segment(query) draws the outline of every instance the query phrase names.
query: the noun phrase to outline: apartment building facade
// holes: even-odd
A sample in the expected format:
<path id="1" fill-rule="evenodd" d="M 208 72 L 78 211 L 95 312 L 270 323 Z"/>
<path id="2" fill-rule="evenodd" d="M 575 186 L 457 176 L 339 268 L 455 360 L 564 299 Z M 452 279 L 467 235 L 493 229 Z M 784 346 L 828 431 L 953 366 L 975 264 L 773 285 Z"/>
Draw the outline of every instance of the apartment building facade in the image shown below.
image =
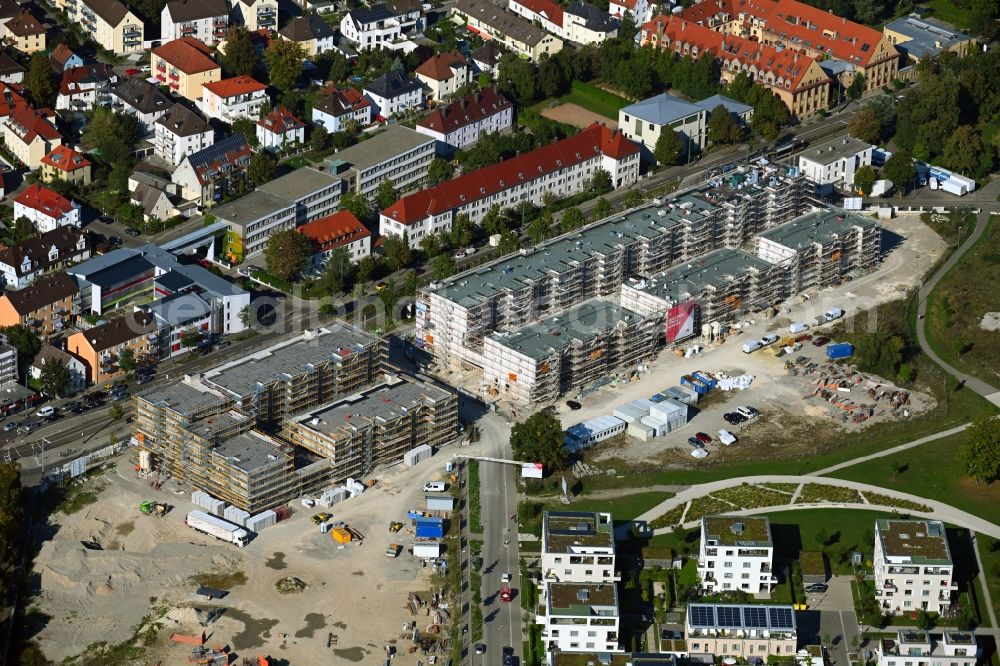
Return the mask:
<path id="1" fill-rule="evenodd" d="M 90 245 L 87 234 L 72 226 L 62 226 L 45 233 L 33 236 L 0 250 L 0 273 L 2 277 L 3 286 L 8 289 L 22 289 L 44 274 L 87 259 L 90 255 Z"/>
<path id="2" fill-rule="evenodd" d="M 69 19 L 83 28 L 85 34 L 106 49 L 120 55 L 142 52 L 144 37 L 144 22 L 124 4 L 118 0 L 56 0 L 56 5 L 65 12 Z"/>
<path id="3" fill-rule="evenodd" d="M 894 638 L 881 638 L 875 648 L 878 666 L 925 666 L 930 663 L 945 666 L 975 666 L 981 655 L 975 633 L 944 629 L 939 633 L 932 633 L 915 629 L 898 630 Z"/>
<path id="4" fill-rule="evenodd" d="M 246 171 L 249 166 L 252 151 L 243 133 L 236 133 L 212 144 L 201 150 L 184 157 L 170 179 L 178 185 L 184 198 L 208 206 L 221 199 L 227 193 L 236 193 L 244 190 L 246 182 Z"/>
<path id="5" fill-rule="evenodd" d="M 62 145 L 63 137 L 49 118 L 54 116 L 50 110 L 44 113 L 26 106 L 15 106 L 3 126 L 3 136 L 5 145 L 14 156 L 31 171 L 40 167 L 43 158 L 55 148 Z"/>
<path id="6" fill-rule="evenodd" d="M 28 55 L 45 50 L 46 46 L 46 30 L 40 21 L 28 11 L 23 11 L 17 16 L 0 24 L 0 36 L 8 42 L 12 47 L 21 52 Z"/>
<path id="7" fill-rule="evenodd" d="M 797 652 L 797 625 L 794 611 L 791 606 L 777 605 L 739 605 L 690 603 L 685 618 L 685 637 L 688 651 L 692 653 L 707 653 L 720 658 L 729 657 L 748 660 L 760 659 L 765 661 L 770 657 L 794 658 Z"/>
<path id="8" fill-rule="evenodd" d="M 185 158 L 208 148 L 214 144 L 215 132 L 209 123 L 196 112 L 181 104 L 175 104 L 153 124 L 154 136 L 153 140 L 154 154 L 176 166 L 181 164 Z"/>
<path id="9" fill-rule="evenodd" d="M 340 24 L 340 32 L 347 40 L 361 50 L 366 50 L 378 48 L 387 48 L 402 37 L 402 25 L 398 18 L 391 13 L 385 4 L 377 4 L 369 7 L 361 7 L 353 9 L 344 16 Z"/>
<path id="10" fill-rule="evenodd" d="M 50 276 L 39 279 L 19 290 L 6 291 L 0 298 L 0 327 L 23 325 L 32 330 L 39 338 L 46 339 L 59 335 L 71 326 L 80 312 L 79 289 L 75 281 L 63 272 L 58 272 Z"/>
<path id="11" fill-rule="evenodd" d="M 395 123 L 384 131 L 359 144 L 338 152 L 327 158 L 328 171 L 339 175 L 345 182 L 345 189 L 371 197 L 383 180 L 389 180 L 398 191 L 403 191 L 426 179 L 428 169 L 435 156 L 435 143 L 433 139 Z"/>
<path id="12" fill-rule="evenodd" d="M 221 68 L 211 57 L 212 52 L 206 44 L 191 36 L 186 36 L 164 43 L 151 51 L 151 72 L 159 83 L 168 86 L 171 91 L 196 103 L 203 96 L 203 85 L 221 80 Z"/>
<path id="13" fill-rule="evenodd" d="M 428 97 L 436 102 L 440 102 L 449 98 L 461 88 L 471 82 L 474 71 L 471 65 L 462 54 L 456 50 L 436 54 L 417 67 L 415 71 L 416 78 L 428 88 Z"/>
<path id="14" fill-rule="evenodd" d="M 161 41 L 167 42 L 185 37 L 190 37 L 210 45 L 217 45 L 224 40 L 229 28 L 229 8 L 226 0 L 173 0 L 165 5 L 161 13 Z"/>
<path id="15" fill-rule="evenodd" d="M 611 514 L 606 512 L 563 512 L 545 511 L 542 520 L 541 572 L 543 582 L 615 583 L 621 579 L 616 568 L 614 528 Z"/>
<path id="16" fill-rule="evenodd" d="M 774 549 L 768 517 L 707 516 L 702 518 L 698 565 L 698 572 L 705 594 L 713 594 L 717 592 L 740 591 L 755 595 L 768 595 L 778 581 L 772 570 Z"/>
<path id="17" fill-rule="evenodd" d="M 335 87 L 329 87 L 326 97 L 311 109 L 311 120 L 313 124 L 324 127 L 328 132 L 337 132 L 345 130 L 345 121 L 352 120 L 362 128 L 372 123 L 372 108 L 371 103 L 359 90 L 352 88 L 339 89 Z"/>
<path id="18" fill-rule="evenodd" d="M 553 54 L 563 49 L 563 40 L 547 32 L 527 19 L 492 3 L 487 0 L 458 0 L 452 7 L 453 15 L 463 19 L 470 31 L 496 41 L 519 55 L 537 62 L 543 54 Z"/>
<path id="19" fill-rule="evenodd" d="M 25 217 L 43 234 L 64 226 L 70 226 L 78 228 L 81 226 L 80 204 L 73 201 L 42 185 L 35 183 L 20 193 L 14 200 L 14 219 Z"/>
<path id="20" fill-rule="evenodd" d="M 876 598 L 881 608 L 890 613 L 906 613 L 922 610 L 939 613 L 951 609 L 952 599 L 958 589 L 954 579 L 954 566 L 944 525 L 941 521 L 879 519 L 875 526 L 875 544 L 873 560 Z"/>
<path id="21" fill-rule="evenodd" d="M 394 69 L 364 86 L 363 92 L 372 104 L 372 113 L 384 119 L 389 119 L 395 116 L 404 115 L 410 111 L 424 107 L 424 91 L 423 86 L 419 80 L 410 77 L 406 72 L 399 69 Z"/>
<path id="22" fill-rule="evenodd" d="M 143 130 L 147 132 L 153 132 L 154 123 L 165 114 L 174 106 L 174 102 L 158 87 L 153 85 L 145 79 L 137 77 L 127 77 L 116 86 L 113 91 L 112 108 L 132 114 L 141 122 Z"/>
<path id="23" fill-rule="evenodd" d="M 150 356 L 155 358 L 159 351 L 152 342 L 156 336 L 157 326 L 152 315 L 141 312 L 134 312 L 72 335 L 67 338 L 67 350 L 82 361 L 87 367 L 87 380 L 91 383 L 96 384 L 111 380 L 123 374 L 119 364 L 121 353 L 128 348 L 137 360 Z"/>
<path id="24" fill-rule="evenodd" d="M 415 131 L 430 137 L 450 148 L 464 148 L 475 143 L 484 134 L 503 131 L 513 126 L 513 104 L 494 87 L 490 87 L 446 105 L 437 107 L 429 114 L 416 122 Z"/>
<path id="25" fill-rule="evenodd" d="M 595 124 L 575 135 L 494 165 L 486 167 L 405 197 L 379 213 L 379 227 L 382 234 L 406 235 L 412 247 L 418 247 L 422 238 L 450 229 L 454 216 L 466 213 L 474 225 L 479 223 L 491 207 L 512 208 L 524 200 L 540 206 L 547 196 L 566 197 L 585 189 L 598 168 L 607 171 L 615 188 L 634 183 L 638 180 L 639 148 L 618 131 Z"/>
<path id="26" fill-rule="evenodd" d="M 203 84 L 200 107 L 208 118 L 213 118 L 231 124 L 241 118 L 257 119 L 264 104 L 268 102 L 267 86 L 248 76 L 238 76 Z"/>
<path id="27" fill-rule="evenodd" d="M 343 210 L 300 226 L 297 230 L 309 239 L 314 251 L 309 260 L 309 271 L 319 271 L 325 268 L 332 253 L 341 248 L 346 251 L 350 261 L 357 262 L 371 254 L 371 233 L 349 210 Z"/>
<path id="28" fill-rule="evenodd" d="M 614 583 L 590 583 L 568 582 L 564 583 L 547 583 L 543 588 L 535 622 L 542 626 L 541 637 L 547 651 L 621 653 L 620 643 L 620 608 L 617 587 Z"/>
<path id="29" fill-rule="evenodd" d="M 855 174 L 861 167 L 871 166 L 874 146 L 866 142 L 850 137 L 833 140 L 810 149 L 799 156 L 799 166 L 807 180 L 817 185 L 817 190 L 821 193 L 829 192 L 834 188 L 841 188 L 848 191 L 853 191 Z"/>
<path id="30" fill-rule="evenodd" d="M 578 0 L 575 0 L 565 7 L 551 0 L 508 0 L 508 8 L 514 13 L 532 22 L 536 22 L 547 31 L 565 40 L 585 45 L 597 44 L 617 35 L 617 24 L 608 13 Z"/>
<path id="31" fill-rule="evenodd" d="M 231 13 L 231 21 L 244 26 L 252 33 L 262 30 L 274 30 L 278 24 L 279 16 L 279 3 L 275 0 L 233 0 L 233 9 Z"/>

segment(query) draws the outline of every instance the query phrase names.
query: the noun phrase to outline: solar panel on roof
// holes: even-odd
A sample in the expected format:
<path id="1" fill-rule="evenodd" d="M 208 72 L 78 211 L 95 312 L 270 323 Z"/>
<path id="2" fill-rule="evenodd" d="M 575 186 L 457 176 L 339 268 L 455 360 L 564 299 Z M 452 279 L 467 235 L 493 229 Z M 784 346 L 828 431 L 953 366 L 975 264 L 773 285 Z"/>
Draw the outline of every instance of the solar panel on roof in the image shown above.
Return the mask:
<path id="1" fill-rule="evenodd" d="M 768 609 L 769 613 L 770 626 L 773 628 L 784 629 L 791 629 L 794 625 L 792 613 L 792 609 L 783 607 L 774 607 Z"/>
<path id="2" fill-rule="evenodd" d="M 755 628 L 763 628 L 768 626 L 767 615 L 767 609 L 761 607 L 743 606 L 744 626 Z"/>
<path id="3" fill-rule="evenodd" d="M 693 606 L 689 608 L 690 617 L 690 625 L 695 626 L 710 627 L 715 626 L 714 607 L 710 606 Z"/>
<path id="4" fill-rule="evenodd" d="M 716 606 L 717 625 L 721 627 L 738 627 L 742 626 L 741 608 L 737 606 Z"/>

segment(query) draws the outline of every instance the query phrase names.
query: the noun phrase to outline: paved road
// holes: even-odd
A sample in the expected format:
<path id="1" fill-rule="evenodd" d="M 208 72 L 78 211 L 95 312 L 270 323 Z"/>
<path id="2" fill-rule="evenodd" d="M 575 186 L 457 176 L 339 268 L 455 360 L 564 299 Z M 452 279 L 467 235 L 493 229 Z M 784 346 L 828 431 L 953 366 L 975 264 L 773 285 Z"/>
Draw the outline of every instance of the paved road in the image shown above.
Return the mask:
<path id="1" fill-rule="evenodd" d="M 919 292 L 917 330 L 917 338 L 922 349 L 932 360 L 966 387 L 1000 406 L 1000 390 L 976 377 L 967 374 L 953 367 L 940 358 L 928 342 L 926 334 L 926 313 L 928 296 L 941 280 L 983 235 L 987 227 L 990 215 L 987 211 L 978 216 L 975 230 L 935 273 L 924 283 Z"/>

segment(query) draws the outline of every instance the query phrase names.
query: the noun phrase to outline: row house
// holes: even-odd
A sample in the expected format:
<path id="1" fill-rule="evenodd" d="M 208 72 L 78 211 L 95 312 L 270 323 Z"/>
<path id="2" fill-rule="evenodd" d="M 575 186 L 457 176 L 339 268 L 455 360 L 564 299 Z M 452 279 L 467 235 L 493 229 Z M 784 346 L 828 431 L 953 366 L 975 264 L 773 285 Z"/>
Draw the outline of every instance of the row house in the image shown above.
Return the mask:
<path id="1" fill-rule="evenodd" d="M 223 195 L 242 192 L 246 185 L 246 171 L 249 165 L 252 152 L 243 133 L 237 133 L 185 157 L 172 175 L 172 181 L 181 188 L 181 196 L 186 200 L 193 200 L 204 206 L 209 206 L 214 202 L 222 199 Z"/>
<path id="2" fill-rule="evenodd" d="M 170 91 L 195 102 L 201 98 L 204 84 L 215 82 L 221 80 L 221 67 L 211 58 L 211 50 L 202 42 L 191 37 L 183 37 L 154 48 L 151 53 L 151 73 L 160 84 L 167 85 Z"/>
<path id="3" fill-rule="evenodd" d="M 305 144 L 305 123 L 294 116 L 287 108 L 279 106 L 257 122 L 256 129 L 256 135 L 260 146 L 266 150 L 275 151 L 282 150 L 293 146 Z"/>
<path id="4" fill-rule="evenodd" d="M 63 137 L 49 119 L 52 115 L 51 111 L 46 115 L 28 106 L 22 106 L 11 114 L 3 126 L 4 143 L 11 153 L 30 170 L 36 170 L 41 164 L 41 160 L 56 147 L 62 144 Z"/>
<path id="5" fill-rule="evenodd" d="M 48 183 L 58 180 L 73 184 L 79 187 L 89 185 L 92 180 L 92 163 L 82 154 L 67 146 L 61 145 L 56 147 L 41 159 L 39 174 L 42 181 Z"/>
<path id="6" fill-rule="evenodd" d="M 295 18 L 278 31 L 278 35 L 284 39 L 299 44 L 307 56 L 312 58 L 334 49 L 336 45 L 336 32 L 326 21 L 316 15 L 309 15 Z"/>
<path id="7" fill-rule="evenodd" d="M 531 21 L 486 0 L 457 0 L 453 7 L 454 15 L 463 19 L 470 31 L 488 40 L 494 40 L 518 54 L 537 62 L 544 53 L 552 54 L 562 50 L 563 44 L 561 39 L 543 29 Z"/>
<path id="8" fill-rule="evenodd" d="M 213 118 L 229 124 L 241 118 L 255 119 L 259 117 L 261 109 L 268 100 L 266 85 L 249 76 L 244 75 L 203 84 L 202 99 L 199 106 L 208 118 Z"/>
<path id="9" fill-rule="evenodd" d="M 452 148 L 463 148 L 473 144 L 483 135 L 508 129 L 513 126 L 513 104 L 494 87 L 490 87 L 444 106 L 436 108 L 432 113 L 418 121 L 415 127 L 417 132 L 434 138 L 442 144 Z"/>
<path id="10" fill-rule="evenodd" d="M 310 273 L 324 270 L 332 253 L 340 249 L 345 250 L 351 262 L 357 262 L 371 254 L 371 233 L 349 210 L 342 210 L 331 215 L 315 220 L 297 228 L 297 231 L 308 238 L 313 248 L 308 267 Z"/>
<path id="11" fill-rule="evenodd" d="M 135 359 L 143 359 L 149 356 L 156 356 L 157 350 L 151 343 L 156 340 L 157 325 L 153 316 L 148 313 L 137 311 L 86 330 L 72 334 L 67 340 L 67 351 L 84 362 L 87 368 L 87 380 L 94 385 L 114 379 L 123 374 L 118 364 L 122 351 L 130 349 Z"/>
<path id="12" fill-rule="evenodd" d="M 890 38 L 877 30 L 843 18 L 833 13 L 796 0 L 765 0 L 761 2 L 737 2 L 733 0 L 694 3 L 680 13 L 680 18 L 720 33 L 749 40 L 825 63 L 830 60 L 843 62 L 847 66 L 831 68 L 844 88 L 849 86 L 858 73 L 864 77 L 864 93 L 872 93 L 893 82 L 898 72 L 900 56 Z"/>
<path id="13" fill-rule="evenodd" d="M 565 7 L 551 0 L 508 0 L 508 7 L 512 12 L 530 21 L 539 23 L 543 29 L 565 40 L 581 44 L 598 44 L 617 35 L 617 22 L 611 18 L 609 13 L 579 0 L 575 0 Z"/>
<path id="14" fill-rule="evenodd" d="M 512 208 L 525 200 L 539 206 L 548 196 L 565 197 L 584 190 L 593 174 L 600 168 L 611 174 L 613 187 L 618 188 L 638 182 L 639 147 L 618 131 L 595 124 L 575 135 L 491 166 L 465 174 L 454 179 L 404 197 L 380 213 L 380 233 L 407 236 L 412 247 L 418 247 L 423 237 L 449 230 L 456 214 L 468 214 L 473 224 L 478 224 L 491 207 Z"/>
<path id="15" fill-rule="evenodd" d="M 45 233 L 33 236 L 0 250 L 0 273 L 2 273 L 3 286 L 7 289 L 22 289 L 46 273 L 53 271 L 89 258 L 90 250 L 87 234 L 72 226 L 62 226 Z"/>
<path id="16" fill-rule="evenodd" d="M 56 106 L 57 110 L 87 111 L 96 106 L 108 107 L 112 103 L 112 90 L 118 82 L 118 76 L 109 65 L 102 63 L 95 63 L 70 69 L 63 72 L 59 85 Z"/>
<path id="17" fill-rule="evenodd" d="M 437 102 L 441 102 L 449 98 L 471 82 L 474 72 L 469 62 L 457 51 L 448 51 L 433 56 L 418 66 L 415 72 L 417 78 L 427 87 L 429 99 Z"/>
<path id="18" fill-rule="evenodd" d="M 18 16 L 0 24 L 0 36 L 13 46 L 17 50 L 29 55 L 38 52 L 44 51 L 46 47 L 46 30 L 41 21 L 25 10 Z"/>
<path id="19" fill-rule="evenodd" d="M 358 90 L 354 88 L 339 89 L 331 85 L 326 95 L 319 103 L 312 107 L 311 114 L 311 120 L 313 124 L 324 127 L 329 133 L 343 131 L 347 120 L 352 120 L 362 128 L 372 124 L 372 106 L 370 101 Z"/>
<path id="20" fill-rule="evenodd" d="M 69 20 L 81 26 L 85 35 L 107 50 L 120 55 L 143 52 L 144 26 L 143 21 L 119 0 L 56 0 L 56 5 L 65 12 Z"/>
<path id="21" fill-rule="evenodd" d="M 974 666 L 981 661 L 982 652 L 978 646 L 975 632 L 943 629 L 941 633 L 931 633 L 914 628 L 898 630 L 891 638 L 882 638 L 876 643 L 875 652 L 878 666 L 926 666 L 930 664 L 945 666 Z"/>
<path id="22" fill-rule="evenodd" d="M 404 114 L 408 111 L 422 107 L 424 103 L 424 92 L 423 87 L 419 81 L 408 76 L 406 72 L 394 68 L 382 76 L 366 85 L 363 90 L 366 96 L 371 102 L 376 118 L 389 119 L 397 115 Z"/>
<path id="23" fill-rule="evenodd" d="M 229 9 L 226 0 L 173 0 L 165 5 L 161 13 L 161 41 L 165 42 L 186 37 L 197 39 L 206 44 L 217 45 L 224 40 L 229 28 Z"/>
<path id="24" fill-rule="evenodd" d="M 177 166 L 188 156 L 208 148 L 214 143 L 215 132 L 209 123 L 198 113 L 181 104 L 175 104 L 155 122 L 153 127 L 154 133 L 153 145 L 155 154 L 166 161 Z"/>
<path id="25" fill-rule="evenodd" d="M 155 122 L 165 114 L 174 104 L 173 100 L 161 90 L 161 88 L 140 77 L 127 77 L 116 86 L 112 93 L 111 107 L 115 110 L 132 114 L 139 120 L 145 132 L 152 133 Z"/>
<path id="26" fill-rule="evenodd" d="M 40 232 L 45 233 L 63 226 L 70 226 L 78 228 L 81 226 L 80 205 L 48 188 L 36 183 L 31 185 L 17 196 L 14 201 L 14 220 L 25 216 Z"/>
<path id="27" fill-rule="evenodd" d="M 70 327 L 80 311 L 79 289 L 75 280 L 62 271 L 37 280 L 22 289 L 6 291 L 0 298 L 0 327 L 22 325 L 32 330 L 39 338 L 46 339 L 58 335 Z"/>
<path id="28" fill-rule="evenodd" d="M 233 0 L 233 8 L 231 14 L 231 21 L 244 26 L 252 33 L 262 30 L 271 31 L 278 25 L 279 7 L 277 0 Z"/>
<path id="29" fill-rule="evenodd" d="M 641 27 L 641 45 L 651 44 L 656 47 L 671 50 L 679 56 L 695 59 L 708 54 L 720 61 L 722 81 L 730 82 L 743 72 L 776 94 L 796 117 L 808 116 L 827 109 L 830 104 L 830 78 L 816 60 L 793 49 L 772 46 L 746 37 L 718 32 L 675 16 L 660 15 Z"/>
<path id="30" fill-rule="evenodd" d="M 766 661 L 772 656 L 790 660 L 794 659 L 798 648 L 797 625 L 793 606 L 777 605 L 745 605 L 688 603 L 684 629 L 687 648 L 691 653 L 706 653 L 718 658 L 735 658 L 751 662 Z"/>

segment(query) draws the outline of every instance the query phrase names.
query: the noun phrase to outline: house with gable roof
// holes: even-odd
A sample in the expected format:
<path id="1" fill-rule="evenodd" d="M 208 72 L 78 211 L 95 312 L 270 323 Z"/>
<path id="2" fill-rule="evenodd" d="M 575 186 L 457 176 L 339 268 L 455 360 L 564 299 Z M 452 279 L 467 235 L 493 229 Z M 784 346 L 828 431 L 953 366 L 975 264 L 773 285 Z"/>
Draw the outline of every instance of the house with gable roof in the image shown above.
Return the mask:
<path id="1" fill-rule="evenodd" d="M 172 181 L 181 188 L 181 196 L 186 200 L 193 200 L 204 206 L 209 206 L 216 201 L 221 200 L 224 194 L 242 191 L 246 185 L 246 172 L 252 152 L 243 133 L 236 133 L 184 158 L 172 176 Z"/>
<path id="2" fill-rule="evenodd" d="M 279 150 L 296 145 L 305 143 L 305 123 L 296 117 L 285 107 L 279 106 L 257 122 L 256 129 L 257 138 L 262 148 L 269 150 Z"/>
<path id="3" fill-rule="evenodd" d="M 127 77 L 113 88 L 111 104 L 114 109 L 132 114 L 138 118 L 147 132 L 152 132 L 154 123 L 165 114 L 174 104 L 173 100 L 160 89 L 145 79 L 138 77 Z"/>
<path id="4" fill-rule="evenodd" d="M 41 159 L 40 172 L 41 181 L 48 183 L 54 180 L 60 180 L 80 186 L 90 184 L 92 177 L 92 164 L 85 156 L 68 146 L 61 145 L 56 147 Z"/>
<path id="5" fill-rule="evenodd" d="M 455 50 L 434 55 L 417 67 L 415 71 L 416 76 L 429 90 L 428 97 L 437 102 L 442 102 L 454 94 L 461 88 L 471 82 L 473 74 L 473 69 L 465 57 Z"/>
<path id="6" fill-rule="evenodd" d="M 92 109 L 95 105 L 110 106 L 112 89 L 118 82 L 118 76 L 110 66 L 104 63 L 94 63 L 64 71 L 61 76 L 56 103 L 56 110 L 65 110 L 84 111 Z"/>
<path id="7" fill-rule="evenodd" d="M 50 231 L 30 237 L 0 250 L 0 274 L 2 274 L 3 286 L 8 289 L 21 289 L 45 274 L 89 258 L 90 254 L 90 245 L 87 234 L 71 225 L 57 227 Z"/>
<path id="8" fill-rule="evenodd" d="M 68 225 L 79 228 L 81 224 L 79 204 L 42 185 L 36 183 L 31 185 L 19 194 L 14 201 L 14 219 L 25 217 L 32 222 L 39 231 L 43 233 Z"/>
<path id="9" fill-rule="evenodd" d="M 207 121 L 198 113 L 181 104 L 176 103 L 154 123 L 154 153 L 175 166 L 180 164 L 187 156 L 207 148 L 214 143 L 215 131 Z"/>
<path id="10" fill-rule="evenodd" d="M 511 128 L 513 124 L 513 104 L 494 87 L 490 87 L 435 109 L 416 123 L 415 130 L 420 133 L 434 138 L 445 146 L 452 148 L 463 148 L 476 142 L 482 134 L 501 131 Z"/>
<path id="11" fill-rule="evenodd" d="M 14 156 L 31 170 L 37 169 L 40 165 L 43 157 L 51 152 L 53 148 L 62 144 L 63 137 L 46 116 L 32 108 L 25 105 L 13 113 L 3 125 L 3 135 L 6 146 Z"/>
<path id="12" fill-rule="evenodd" d="M 313 57 L 334 49 L 336 42 L 336 32 L 326 21 L 314 14 L 296 17 L 278 31 L 278 35 L 282 38 L 299 44 L 304 50 L 308 57 Z"/>
<path id="13" fill-rule="evenodd" d="M 339 89 L 335 86 L 330 86 L 327 90 L 327 94 L 319 103 L 312 107 L 311 114 L 312 123 L 318 126 L 322 126 L 329 132 L 336 132 L 344 130 L 344 121 L 350 119 L 358 123 L 359 127 L 366 127 L 372 123 L 372 104 L 358 89 L 348 88 Z"/>
<path id="14" fill-rule="evenodd" d="M 172 0 L 165 5 L 161 13 L 161 30 L 160 39 L 165 42 L 186 37 L 194 38 L 206 44 L 217 45 L 225 38 L 229 27 L 229 8 L 226 0 Z"/>

